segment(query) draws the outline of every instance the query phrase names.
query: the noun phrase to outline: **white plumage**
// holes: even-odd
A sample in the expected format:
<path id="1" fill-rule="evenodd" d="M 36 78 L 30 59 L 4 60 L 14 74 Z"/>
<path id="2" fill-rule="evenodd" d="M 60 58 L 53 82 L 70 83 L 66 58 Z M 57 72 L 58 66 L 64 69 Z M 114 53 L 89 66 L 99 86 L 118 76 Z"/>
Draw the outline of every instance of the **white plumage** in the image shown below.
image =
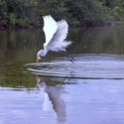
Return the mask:
<path id="1" fill-rule="evenodd" d="M 68 46 L 72 44 L 72 42 L 71 41 L 67 41 L 65 40 L 67 36 L 68 30 L 68 25 L 66 21 L 64 20 L 63 20 L 56 22 L 50 15 L 48 16 L 43 17 L 44 25 L 43 29 L 45 34 L 46 41 L 43 46 L 44 46 L 44 49 L 40 50 L 39 52 L 38 50 L 37 56 L 38 60 L 41 56 L 42 57 L 46 55 L 48 51 L 52 51 L 57 52 L 62 51 L 66 51 L 66 49 Z"/>

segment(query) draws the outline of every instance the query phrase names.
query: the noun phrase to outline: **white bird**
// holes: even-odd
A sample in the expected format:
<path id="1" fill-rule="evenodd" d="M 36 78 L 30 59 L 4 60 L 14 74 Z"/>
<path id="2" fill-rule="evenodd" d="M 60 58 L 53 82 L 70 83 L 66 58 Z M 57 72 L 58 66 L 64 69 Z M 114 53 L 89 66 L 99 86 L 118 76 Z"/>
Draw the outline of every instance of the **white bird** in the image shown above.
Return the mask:
<path id="1" fill-rule="evenodd" d="M 67 41 L 65 40 L 67 36 L 68 30 L 68 25 L 66 21 L 64 20 L 63 20 L 56 22 L 49 14 L 48 16 L 44 16 L 43 18 L 44 24 L 43 30 L 45 34 L 46 41 L 43 46 L 44 46 L 44 49 L 39 50 L 37 54 L 37 62 L 40 61 L 38 60 L 42 58 L 40 57 L 44 57 L 47 53 L 49 51 L 60 52 L 64 53 L 68 58 L 68 55 L 66 53 L 66 49 L 68 46 L 72 44 L 72 42 L 71 41 Z M 72 58 L 69 58 L 70 61 L 73 61 Z"/>

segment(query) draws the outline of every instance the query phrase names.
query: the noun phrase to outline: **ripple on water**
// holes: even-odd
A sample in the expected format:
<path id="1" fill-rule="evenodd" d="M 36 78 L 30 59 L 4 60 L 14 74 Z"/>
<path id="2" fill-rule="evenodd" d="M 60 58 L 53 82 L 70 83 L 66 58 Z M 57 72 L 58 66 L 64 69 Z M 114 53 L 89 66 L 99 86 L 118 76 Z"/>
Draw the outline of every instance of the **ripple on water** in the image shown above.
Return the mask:
<path id="1" fill-rule="evenodd" d="M 49 62 L 31 63 L 27 64 L 28 68 L 28 70 L 32 72 L 34 74 L 36 74 L 44 76 L 50 76 L 63 77 L 80 78 L 116 78 L 123 79 L 124 77 L 124 56 L 122 55 L 101 54 L 100 55 L 90 54 L 82 54 L 80 55 L 73 55 L 75 61 L 76 62 L 72 63 L 66 59 L 61 57 L 60 59 L 60 57 L 55 60 L 49 61 Z"/>

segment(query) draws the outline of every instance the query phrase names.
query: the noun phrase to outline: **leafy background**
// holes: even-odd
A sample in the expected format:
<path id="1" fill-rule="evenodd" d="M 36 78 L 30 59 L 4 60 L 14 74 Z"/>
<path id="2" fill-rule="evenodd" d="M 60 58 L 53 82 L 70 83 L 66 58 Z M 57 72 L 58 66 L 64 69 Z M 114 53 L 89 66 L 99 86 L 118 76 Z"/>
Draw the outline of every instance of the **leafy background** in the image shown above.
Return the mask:
<path id="1" fill-rule="evenodd" d="M 91 27 L 92 26 L 99 26 L 107 24 L 120 23 L 124 25 L 123 19 L 124 13 L 124 1 L 122 0 L 73 0 L 49 0 L 51 1 L 45 0 L 0 0 L 0 25 L 2 28 L 21 27 L 26 27 L 30 28 L 42 26 L 42 16 L 47 15 L 51 15 L 57 20 L 64 18 L 68 21 L 70 25 L 75 26 Z"/>

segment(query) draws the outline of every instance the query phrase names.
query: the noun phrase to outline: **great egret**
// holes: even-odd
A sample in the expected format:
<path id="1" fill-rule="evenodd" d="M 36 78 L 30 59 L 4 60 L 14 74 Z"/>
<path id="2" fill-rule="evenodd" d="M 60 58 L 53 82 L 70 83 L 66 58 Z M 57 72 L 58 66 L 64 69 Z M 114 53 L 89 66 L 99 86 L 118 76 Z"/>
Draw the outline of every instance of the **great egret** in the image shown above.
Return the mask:
<path id="1" fill-rule="evenodd" d="M 60 52 L 64 54 L 68 57 L 70 58 L 68 59 L 73 62 L 73 58 L 69 57 L 68 54 L 66 52 L 66 48 L 73 43 L 70 41 L 66 41 L 65 38 L 67 37 L 68 29 L 68 25 L 66 21 L 64 20 L 59 21 L 57 22 L 49 15 L 47 16 L 45 16 L 43 17 L 44 25 L 43 29 L 45 34 L 46 41 L 43 46 L 44 46 L 44 49 L 39 50 L 37 54 L 37 61 L 36 59 L 37 63 L 41 57 L 44 57 L 47 53 L 49 51 Z"/>

